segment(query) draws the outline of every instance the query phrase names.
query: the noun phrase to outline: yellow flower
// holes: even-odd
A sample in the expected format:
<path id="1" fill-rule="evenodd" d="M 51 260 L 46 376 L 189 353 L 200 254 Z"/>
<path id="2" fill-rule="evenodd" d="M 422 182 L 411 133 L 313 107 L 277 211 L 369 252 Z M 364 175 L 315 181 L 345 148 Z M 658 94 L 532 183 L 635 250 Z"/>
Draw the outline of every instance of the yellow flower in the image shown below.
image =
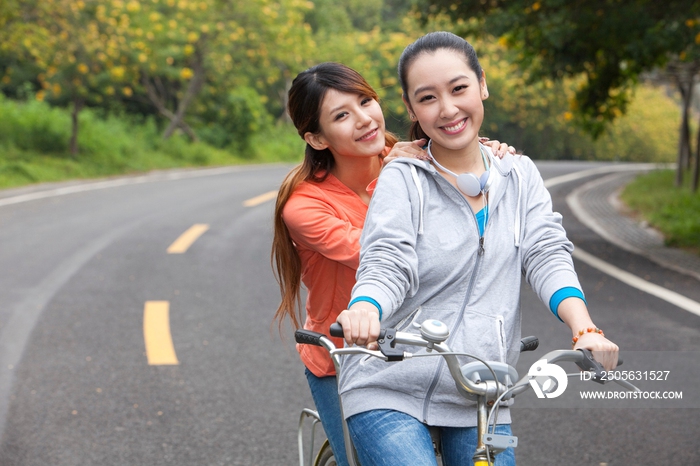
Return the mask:
<path id="1" fill-rule="evenodd" d="M 122 89 L 123 96 L 130 97 L 133 95 L 133 92 L 131 88 L 127 86 Z"/>
<path id="2" fill-rule="evenodd" d="M 180 73 L 180 77 L 183 79 L 188 80 L 192 78 L 194 74 L 192 70 L 189 68 L 186 67 L 182 69 Z"/>
<path id="3" fill-rule="evenodd" d="M 124 78 L 123 77 L 125 73 L 125 68 L 121 66 L 118 66 L 111 69 L 110 72 L 113 78 L 118 79 Z"/>
<path id="4" fill-rule="evenodd" d="M 41 101 L 43 101 L 45 97 L 45 94 L 43 90 L 41 90 L 37 92 L 35 96 L 36 100 Z"/>
<path id="5" fill-rule="evenodd" d="M 532 6 L 532 10 L 534 11 L 538 11 L 539 10 L 541 6 L 540 2 L 535 2 Z"/>
<path id="6" fill-rule="evenodd" d="M 77 66 L 78 73 L 79 72 L 82 74 L 87 74 L 89 70 L 88 66 L 82 63 Z"/>

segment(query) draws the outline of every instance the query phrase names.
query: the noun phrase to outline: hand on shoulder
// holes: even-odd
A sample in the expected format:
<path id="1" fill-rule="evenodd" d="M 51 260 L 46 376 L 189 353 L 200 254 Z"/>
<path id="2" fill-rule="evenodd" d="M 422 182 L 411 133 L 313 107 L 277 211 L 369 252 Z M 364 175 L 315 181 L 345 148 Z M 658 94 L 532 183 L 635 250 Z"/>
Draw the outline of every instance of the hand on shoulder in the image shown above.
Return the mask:
<path id="1" fill-rule="evenodd" d="M 423 150 L 423 146 L 428 142 L 424 138 L 410 142 L 397 142 L 383 160 L 384 166 L 397 158 L 402 157 L 415 158 L 421 160 L 430 160 L 427 152 Z"/>
<path id="2" fill-rule="evenodd" d="M 516 151 L 514 147 L 509 145 L 505 143 L 501 143 L 497 140 L 490 140 L 486 137 L 479 137 L 479 142 L 484 145 L 489 147 L 492 151 L 495 156 L 501 159 L 507 154 L 515 155 Z"/>

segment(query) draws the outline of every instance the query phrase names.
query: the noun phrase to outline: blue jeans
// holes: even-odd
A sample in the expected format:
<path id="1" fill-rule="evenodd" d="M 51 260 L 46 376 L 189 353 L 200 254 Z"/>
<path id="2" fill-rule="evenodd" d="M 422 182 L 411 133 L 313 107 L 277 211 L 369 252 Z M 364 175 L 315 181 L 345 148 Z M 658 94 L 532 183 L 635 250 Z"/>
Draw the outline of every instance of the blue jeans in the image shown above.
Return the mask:
<path id="1" fill-rule="evenodd" d="M 337 380 L 335 376 L 322 377 L 318 377 L 313 374 L 306 368 L 305 372 L 312 396 L 323 427 L 332 449 L 338 466 L 348 466 L 345 447 L 342 425 L 342 418 L 338 391 Z"/>
<path id="2" fill-rule="evenodd" d="M 433 466 L 437 465 L 429 429 L 425 424 L 406 414 L 392 410 L 373 410 L 352 416 L 347 421 L 351 437 L 362 466 L 402 465 Z M 444 466 L 473 466 L 472 457 L 476 449 L 477 441 L 476 427 L 460 428 L 440 427 L 443 461 Z M 496 456 L 494 466 L 515 466 L 515 458 L 513 449 L 509 448 Z M 510 425 L 497 425 L 495 433 L 511 435 Z"/>

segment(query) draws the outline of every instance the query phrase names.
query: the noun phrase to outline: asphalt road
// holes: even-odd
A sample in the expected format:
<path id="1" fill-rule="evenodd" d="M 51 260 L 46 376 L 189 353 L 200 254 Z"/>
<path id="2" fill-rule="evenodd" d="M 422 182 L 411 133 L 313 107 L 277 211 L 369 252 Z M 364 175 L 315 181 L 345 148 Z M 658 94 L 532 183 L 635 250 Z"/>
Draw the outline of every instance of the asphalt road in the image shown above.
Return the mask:
<path id="1" fill-rule="evenodd" d="M 296 436 L 300 409 L 313 406 L 289 328 L 283 328 L 284 339 L 270 322 L 280 296 L 270 268 L 272 201 L 244 206 L 245 201 L 276 189 L 289 166 L 263 166 L 180 173 L 172 179 L 156 176 L 90 189 L 91 184 L 77 184 L 76 192 L 2 206 L 2 198 L 26 192 L 0 192 L 0 390 L 0 465 L 297 465 Z M 514 430 L 520 441 L 516 453 L 520 465 L 592 465 L 697 464 L 700 460 L 696 440 L 700 434 L 699 404 L 692 402 L 699 376 L 695 355 L 700 355 L 700 318 L 622 283 L 582 263 L 576 264 L 595 322 L 636 361 L 629 369 L 670 370 L 676 382 L 686 393 L 684 402 L 656 407 L 642 402 L 625 408 L 599 403 L 573 409 L 549 406 L 531 396 L 522 398 L 514 409 Z M 607 243 L 575 220 L 563 197 L 586 179 L 552 187 L 555 209 L 563 213 L 570 238 L 579 247 L 623 269 L 700 302 L 698 281 L 661 267 Z M 149 365 L 144 340 L 144 304 L 149 301 L 169 301 L 169 326 L 178 365 Z M 523 334 L 537 334 L 542 342 L 537 354 L 570 344 L 566 330 L 525 286 Z M 167 254 L 166 248 L 193 224 L 210 226 L 183 254 Z M 544 179 L 593 167 L 591 163 L 539 163 Z M 534 359 L 523 358 L 522 375 Z M 650 360 L 658 361 L 654 367 L 640 367 Z"/>

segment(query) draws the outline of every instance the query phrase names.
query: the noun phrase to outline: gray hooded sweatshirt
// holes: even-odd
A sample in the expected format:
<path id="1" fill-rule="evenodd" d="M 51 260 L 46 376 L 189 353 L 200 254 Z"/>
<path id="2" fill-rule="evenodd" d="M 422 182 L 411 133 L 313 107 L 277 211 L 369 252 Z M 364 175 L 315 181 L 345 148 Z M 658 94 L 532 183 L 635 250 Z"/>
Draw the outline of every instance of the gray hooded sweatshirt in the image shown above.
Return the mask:
<path id="1" fill-rule="evenodd" d="M 418 334 L 417 325 L 430 318 L 442 321 L 451 329 L 448 344 L 453 351 L 465 352 L 487 360 L 506 362 L 514 367 L 519 356 L 520 324 L 520 284 L 523 276 L 544 303 L 549 303 L 554 292 L 567 287 L 581 288 L 570 257 L 573 247 L 561 224 L 562 216 L 552 211 L 551 198 L 534 163 L 526 156 L 508 156 L 497 160 L 486 147 L 494 177 L 488 193 L 488 221 L 482 238 L 473 211 L 464 196 L 428 162 L 407 158 L 395 159 L 382 170 L 371 201 L 361 239 L 361 257 L 352 297 L 369 296 L 382 306 L 382 326 Z M 463 427 L 476 426 L 476 406 L 460 395 L 442 357 L 427 357 L 387 363 L 372 356 L 344 356 L 339 382 L 345 418 L 372 409 L 390 409 L 403 412 L 429 425 Z M 510 423 L 510 416 L 506 408 L 499 411 L 498 423 Z M 406 351 L 420 353 L 426 350 L 407 346 Z M 474 361 L 464 356 L 462 363 Z"/>

